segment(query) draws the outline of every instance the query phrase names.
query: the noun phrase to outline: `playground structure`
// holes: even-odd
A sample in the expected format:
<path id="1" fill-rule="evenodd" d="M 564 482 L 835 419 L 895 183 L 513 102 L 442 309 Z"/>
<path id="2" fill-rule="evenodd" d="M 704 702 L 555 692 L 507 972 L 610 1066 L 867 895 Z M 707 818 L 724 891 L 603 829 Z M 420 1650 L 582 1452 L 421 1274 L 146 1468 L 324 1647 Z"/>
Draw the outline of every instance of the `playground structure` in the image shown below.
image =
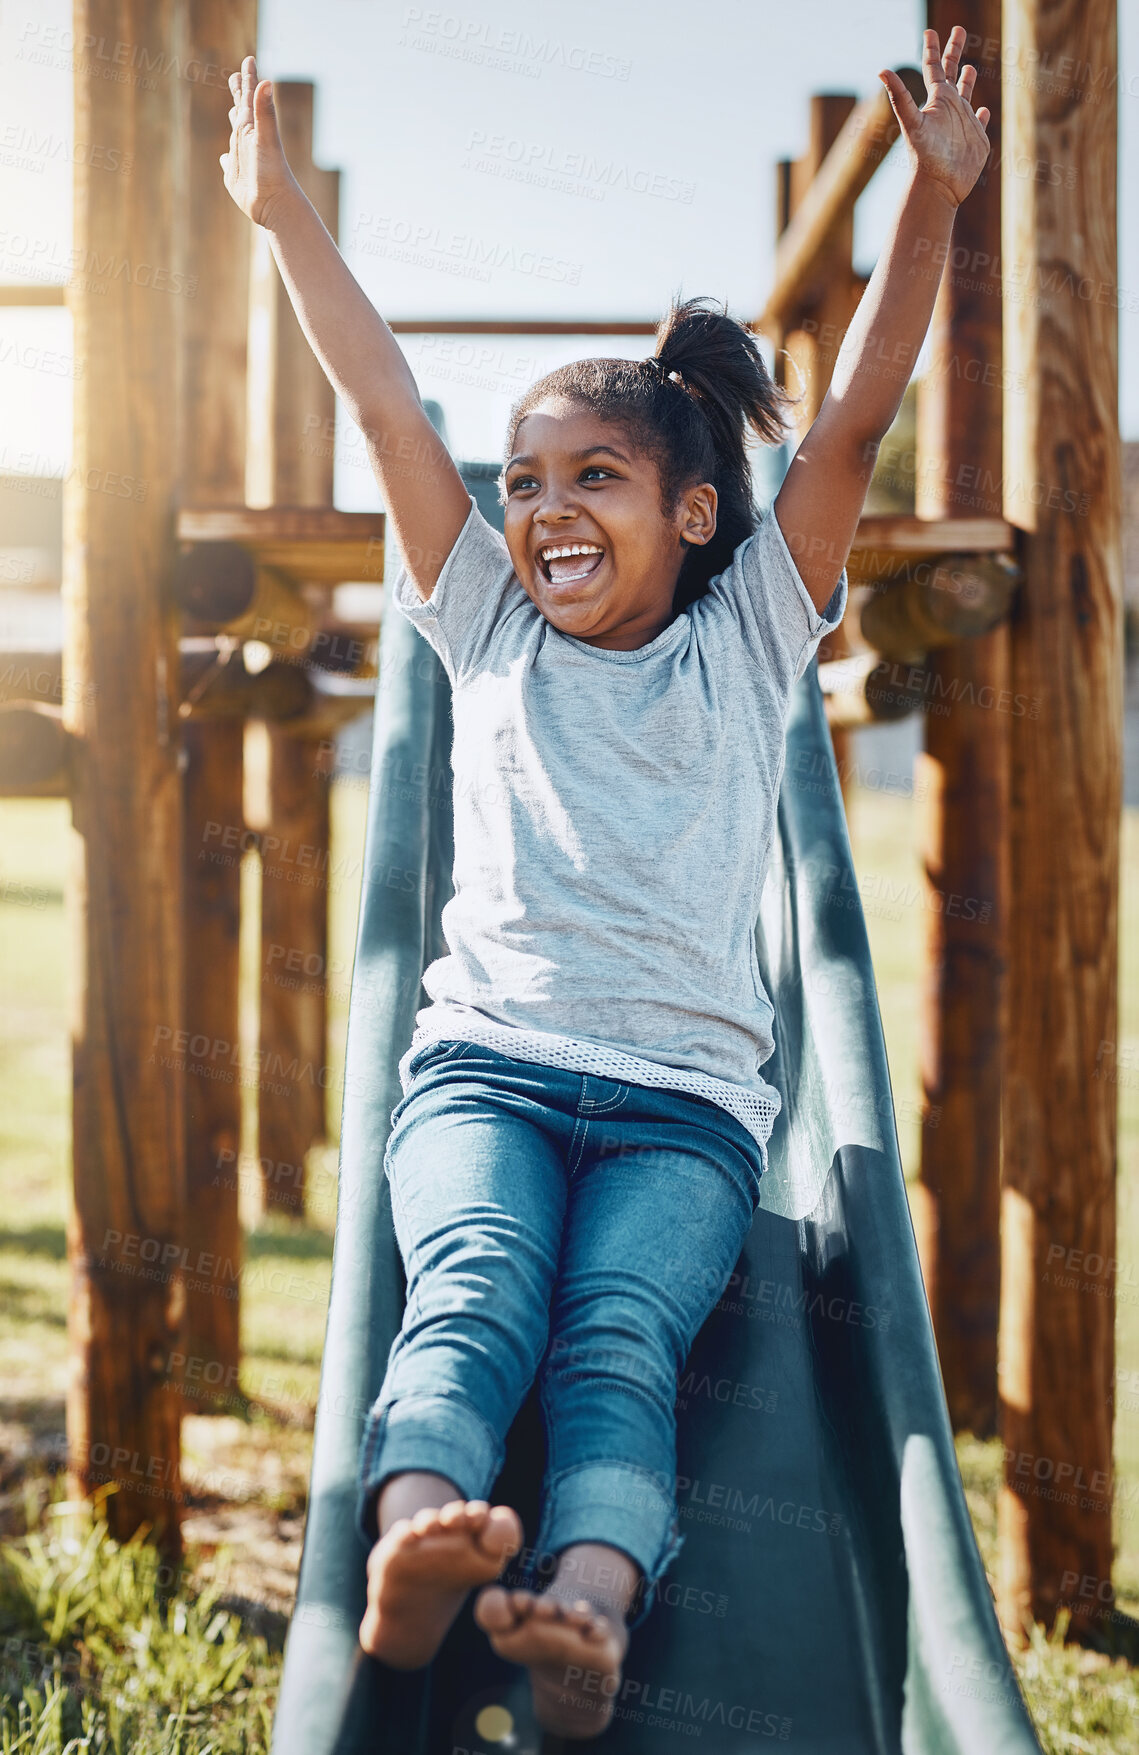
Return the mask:
<path id="1" fill-rule="evenodd" d="M 84 270 L 65 292 L 86 370 L 76 386 L 74 474 L 65 503 L 65 647 L 20 701 L 21 654 L 0 659 L 12 682 L 0 714 L 0 790 L 71 798 L 77 937 L 69 1455 L 75 1493 L 115 1479 L 108 1511 L 118 1536 L 159 1517 L 168 1551 L 178 1552 L 180 1398 L 198 1393 L 176 1362 L 195 1356 L 228 1373 L 240 1365 L 236 1288 L 241 1080 L 216 1076 L 236 1048 L 239 853 L 251 830 L 262 850 L 260 1156 L 268 1205 L 304 1201 L 304 1156 L 323 1128 L 327 888 L 293 880 L 328 855 L 328 766 L 335 729 L 376 701 L 377 730 L 434 773 L 448 764 L 447 717 L 408 659 L 407 630 L 363 625 L 335 614 L 338 584 L 383 577 L 383 518 L 332 509 L 332 396 L 295 323 L 265 245 L 225 196 L 216 164 L 229 98 L 224 76 L 257 41 L 255 3 L 78 0 L 75 37 L 125 39 L 165 72 L 147 88 L 76 74 L 76 137 L 135 144 L 131 179 L 76 165 L 76 262 L 129 264 L 104 282 Z M 1015 1638 L 1026 1614 L 1051 1622 L 1067 1576 L 1111 1579 L 1114 1300 L 1045 1278 L 1055 1260 L 1115 1257 L 1114 1043 L 1121 720 L 1120 508 L 1115 303 L 1078 288 L 1115 288 L 1115 16 L 1105 0 L 1057 19 L 1036 0 L 935 4 L 931 25 L 966 24 L 992 143 L 990 166 L 958 216 L 919 394 L 915 512 L 863 518 L 848 563 L 864 650 L 825 653 L 818 671 L 843 779 L 849 728 L 943 702 L 926 716 L 924 851 L 931 896 L 983 899 L 985 916 L 931 906 L 925 982 L 923 1162 L 913 1213 L 952 1422 L 1005 1440 L 999 1620 Z M 808 152 L 780 170 L 774 288 L 756 322 L 810 424 L 861 289 L 851 267 L 853 205 L 896 134 L 887 99 L 814 98 Z M 371 1667 L 345 1682 L 363 1565 L 328 1520 L 341 1517 L 385 1324 L 399 1319 L 396 1282 L 347 1308 L 355 1268 L 340 1231 L 301 1590 L 282 1697 L 296 1726 L 318 1675 L 355 1710 L 427 1711 L 414 1690 L 384 1696 Z M 379 1031 L 388 1057 L 409 1029 L 446 876 L 445 817 L 425 794 L 397 859 L 381 855 L 383 763 L 376 754 L 351 1030 Z M 972 1632 L 953 1649 L 996 1662 L 917 1333 L 910 1400 L 885 1397 L 884 1479 L 901 1481 L 906 1453 L 895 1423 L 920 1413 L 950 1534 L 932 1543 L 904 1531 L 915 1615 L 936 1574 Z M 867 1711 L 888 1714 L 902 1676 L 935 1675 L 936 1616 L 905 1637 L 905 1605 L 875 1580 L 898 1530 L 887 1516 L 858 1542 L 846 1583 L 870 1604 L 859 1635 L 875 1681 Z M 796 1037 L 792 978 L 779 980 L 778 1024 L 822 1176 L 838 1153 L 838 1188 L 856 1199 L 872 1151 L 883 1188 L 901 1185 L 891 1136 L 854 1140 L 790 1047 L 827 1041 L 817 1009 Z M 384 1226 L 375 1176 L 394 1062 L 376 1084 L 345 1094 L 341 1196 L 367 1240 Z M 289 160 L 333 232 L 337 178 L 312 164 L 312 87 L 277 83 Z M 652 335 L 654 322 L 439 322 L 404 319 L 396 331 Z M 867 1234 L 801 1207 L 772 1216 L 809 1232 L 861 1283 Z M 780 826 L 789 895 L 804 832 L 847 860 L 835 823 L 788 794 Z M 1031 68 L 1062 56 L 1091 73 L 1094 101 L 1061 103 Z M 854 1528 L 874 1493 L 841 1450 L 832 1482 Z M 255 799 L 242 768 L 248 720 L 264 724 L 268 783 Z M 943 1731 L 965 1749 L 980 1720 L 911 1719 L 907 1749 Z M 901 1357 L 883 1335 L 851 1364 L 880 1386 Z M 415 896 L 374 890 L 377 861 L 423 872 Z M 817 768 L 821 716 L 803 700 L 792 736 Z M 1101 1643 L 1124 1638 L 1120 1620 L 1086 1616 L 1072 1630 Z M 851 940 L 805 968 L 862 967 L 859 934 Z M 888 1091 L 873 1028 L 860 1028 L 871 1088 Z M 1080 1505 L 1035 1488 L 1068 1477 L 1097 1484 Z M 1075 189 L 1023 173 L 1040 162 L 1073 168 Z M 193 296 L 159 292 L 137 265 L 158 265 Z M 167 1281 L 124 1270 L 134 1254 L 177 1269 Z M 307 988 L 278 978 L 292 962 L 319 975 Z M 384 944 L 364 996 L 361 950 Z M 896 1230 L 898 1287 L 906 1287 L 904 1224 Z M 765 957 L 784 955 L 768 923 Z"/>

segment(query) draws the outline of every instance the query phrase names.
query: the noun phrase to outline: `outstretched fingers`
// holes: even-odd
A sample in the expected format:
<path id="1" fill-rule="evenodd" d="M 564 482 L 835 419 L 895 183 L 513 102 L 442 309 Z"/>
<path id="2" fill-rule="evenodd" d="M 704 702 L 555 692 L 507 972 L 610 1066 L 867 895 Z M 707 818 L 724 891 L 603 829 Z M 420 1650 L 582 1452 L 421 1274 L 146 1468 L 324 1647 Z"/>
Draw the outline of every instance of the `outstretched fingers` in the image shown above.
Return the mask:
<path id="1" fill-rule="evenodd" d="M 253 55 L 247 55 L 242 62 L 240 72 L 241 83 L 239 105 L 240 116 L 242 125 L 252 125 L 254 117 L 253 95 L 256 85 L 256 62 Z"/>
<path id="2" fill-rule="evenodd" d="M 276 143 L 278 134 L 272 81 L 263 80 L 256 84 L 253 95 L 253 107 L 255 127 L 259 130 L 265 130 L 272 141 Z"/>
<path id="3" fill-rule="evenodd" d="M 947 40 L 944 53 L 941 59 L 941 66 L 947 81 L 953 82 L 957 80 L 961 56 L 967 40 L 967 34 L 963 26 L 958 25 L 953 27 Z M 937 38 L 936 33 L 932 33 L 936 50 Z"/>
<path id="4" fill-rule="evenodd" d="M 906 86 L 896 72 L 891 69 L 884 69 L 879 72 L 879 77 L 885 86 L 893 109 L 903 133 L 909 135 L 919 120 L 921 113 Z"/>

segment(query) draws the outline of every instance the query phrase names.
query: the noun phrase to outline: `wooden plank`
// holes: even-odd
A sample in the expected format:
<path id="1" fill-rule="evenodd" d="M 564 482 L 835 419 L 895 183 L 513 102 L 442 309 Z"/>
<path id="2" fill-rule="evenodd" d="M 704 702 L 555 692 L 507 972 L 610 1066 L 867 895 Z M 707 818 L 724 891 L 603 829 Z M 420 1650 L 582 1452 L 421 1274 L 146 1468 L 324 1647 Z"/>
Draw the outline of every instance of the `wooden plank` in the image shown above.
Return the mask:
<path id="1" fill-rule="evenodd" d="M 247 676 L 236 652 L 222 682 L 214 674 L 212 690 L 193 675 L 193 660 L 182 655 L 180 714 L 183 720 L 184 936 L 185 1026 L 191 1039 L 211 1043 L 211 1057 L 191 1063 L 186 1072 L 187 1244 L 192 1259 L 227 1264 L 214 1276 L 194 1276 L 187 1293 L 183 1353 L 192 1364 L 182 1380 L 185 1405 L 202 1411 L 230 1411 L 240 1369 L 241 1267 L 244 1250 L 237 1174 L 241 1137 L 241 1082 L 222 1045 L 239 1043 L 240 860 L 219 847 L 218 825 L 242 827 L 244 725 L 240 719 L 220 715 L 239 677 L 245 688 L 239 705 L 248 712 L 254 691 L 265 693 L 266 680 Z M 230 96 L 225 79 L 192 82 L 189 92 L 189 219 L 186 249 L 198 289 L 185 323 L 181 487 L 184 500 L 240 509 L 244 499 L 249 258 L 247 221 L 226 192 L 217 159 L 228 140 Z M 232 71 L 257 45 L 257 0 L 187 0 L 190 52 L 199 63 Z M 188 723 L 189 693 L 198 713 Z M 228 1076 L 217 1077 L 219 1058 Z"/>
<path id="2" fill-rule="evenodd" d="M 863 516 L 859 521 L 851 551 L 852 559 L 857 556 L 861 565 L 863 555 L 901 556 L 905 559 L 917 559 L 945 553 L 994 553 L 1013 552 L 1017 536 L 1014 528 L 1004 517 L 989 515 L 904 517 L 893 514 Z"/>
<path id="3" fill-rule="evenodd" d="M 587 320 L 574 318 L 559 320 L 518 318 L 488 319 L 446 319 L 410 317 L 387 319 L 388 327 L 395 333 L 422 334 L 564 336 L 590 335 L 609 336 L 656 336 L 660 319 L 601 319 Z"/>
<path id="4" fill-rule="evenodd" d="M 294 545 L 354 546 L 384 538 L 384 513 L 346 512 L 329 507 L 282 504 L 264 507 L 184 506 L 178 511 L 176 532 L 179 542 L 231 541 L 245 545 L 270 564 L 282 564 L 272 551 L 277 544 L 284 555 Z"/>
<path id="5" fill-rule="evenodd" d="M 75 383 L 73 465 L 65 495 L 64 720 L 73 740 L 75 784 L 68 900 L 76 950 L 73 1014 L 73 1202 L 68 1224 L 70 1370 L 66 1404 L 70 1496 L 86 1498 L 109 1482 L 106 1513 L 112 1535 L 123 1541 L 146 1522 L 169 1558 L 180 1556 L 180 1397 L 167 1387 L 171 1355 L 179 1350 L 185 1219 L 181 943 L 181 792 L 173 684 L 177 662 L 177 616 L 168 592 L 177 473 L 180 323 L 186 300 L 170 289 L 181 266 L 179 238 L 185 201 L 183 131 L 188 82 L 170 75 L 118 84 L 102 78 L 100 61 L 75 68 L 75 136 L 133 156 L 132 175 L 112 178 L 79 159 L 74 170 L 74 244 L 81 260 L 92 251 L 133 267 L 72 297 L 75 355 L 85 366 Z M 183 48 L 176 0 L 75 0 L 76 40 L 128 42 L 159 66 L 176 63 Z M 125 495 L 107 488 L 126 479 L 145 488 Z"/>
<path id="6" fill-rule="evenodd" d="M 341 583 L 381 579 L 384 567 L 384 515 L 380 513 L 343 513 L 327 507 L 281 506 L 230 508 L 185 506 L 178 512 L 177 538 L 182 544 L 235 543 L 248 551 L 260 564 L 274 568 L 297 583 L 316 582 L 329 586 Z"/>
<path id="7" fill-rule="evenodd" d="M 1112 1497 L 1115 1316 L 1118 900 L 1122 756 L 1122 651 L 1121 458 L 1118 426 L 1117 9 L 1113 0 L 1006 0 L 1003 21 L 1002 274 L 1005 371 L 1026 393 L 1005 398 L 1005 515 L 1022 529 L 1025 584 L 1011 632 L 1011 685 L 1036 711 L 1011 719 L 1011 819 L 1008 1030 L 1003 1115 L 1002 1281 L 999 1378 L 1006 1471 L 999 1509 L 998 1607 L 1006 1630 L 1020 1636 L 1026 1614 L 1049 1623 L 1062 1600 L 1077 1599 L 1069 1636 L 1111 1642 Z M 1060 177 L 1021 175 L 1025 164 L 1066 168 Z M 1092 1599 L 1072 1589 L 1071 1579 L 1092 1581 Z M 1043 68 L 1071 68 L 1058 84 Z"/>
<path id="8" fill-rule="evenodd" d="M 852 264 L 853 238 L 853 200 L 832 210 L 825 235 L 820 233 L 810 259 L 814 283 L 800 276 L 795 299 L 781 306 L 778 323 L 772 322 L 766 331 L 776 338 L 776 377 L 798 400 L 793 419 L 801 443 L 822 405 L 845 333 L 858 303 Z M 859 107 L 853 94 L 814 95 L 811 100 L 808 148 L 803 157 L 789 164 L 779 178 L 777 262 L 788 237 L 796 235 L 799 215 L 817 205 L 818 180 L 828 164 L 832 184 L 836 167 L 862 164 L 868 179 L 873 167 L 860 155 L 877 99 Z M 854 765 L 849 761 L 849 740 L 846 726 L 836 717 L 831 724 L 832 742 L 845 799 Z M 851 653 L 845 624 L 819 645 L 820 662 L 841 661 Z"/>
<path id="9" fill-rule="evenodd" d="M 68 287 L 63 284 L 29 282 L 0 285 L 0 307 L 26 307 L 63 306 L 68 302 Z"/>
<path id="10" fill-rule="evenodd" d="M 1013 702 L 1008 678 L 1008 630 L 994 616 L 991 632 L 930 653 L 928 665 L 939 708 L 925 719 L 925 746 L 917 760 L 920 838 L 926 897 L 921 1038 L 923 1113 L 920 1172 L 910 1198 L 953 1428 L 987 1438 L 997 1430 L 997 1334 L 999 1299 L 1000 1121 L 1003 1043 L 1004 935 L 1007 904 L 1008 733 Z M 930 366 L 918 385 L 916 509 L 920 516 L 974 527 L 1002 508 L 1002 348 L 1000 282 L 947 265 L 932 320 Z M 953 245 L 957 260 L 995 262 L 1000 258 L 1000 0 L 929 0 L 927 20 L 944 45 L 954 24 L 965 26 L 978 76 L 973 103 L 990 109 L 988 165 L 954 220 Z"/>
<path id="11" fill-rule="evenodd" d="M 777 242 L 773 286 L 762 312 L 752 325 L 770 336 L 783 332 L 801 310 L 825 300 L 830 282 L 829 265 L 852 224 L 854 204 L 898 136 L 898 127 L 884 87 L 861 101 L 829 95 L 812 97 L 812 111 L 821 116 L 827 106 L 843 105 L 843 123 L 829 134 L 823 154 L 813 147 L 801 161 L 802 188 L 790 188 L 790 217 Z M 918 70 L 905 67 L 896 69 L 919 105 L 925 102 L 925 85 Z"/>

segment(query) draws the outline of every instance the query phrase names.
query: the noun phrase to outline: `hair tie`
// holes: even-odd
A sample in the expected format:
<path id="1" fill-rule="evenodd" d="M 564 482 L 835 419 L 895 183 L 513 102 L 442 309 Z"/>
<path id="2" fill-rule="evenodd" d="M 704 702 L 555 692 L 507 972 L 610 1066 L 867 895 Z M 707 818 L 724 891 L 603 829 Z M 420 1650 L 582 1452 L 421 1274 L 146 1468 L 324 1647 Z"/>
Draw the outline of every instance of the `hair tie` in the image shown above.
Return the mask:
<path id="1" fill-rule="evenodd" d="M 655 374 L 659 382 L 672 382 L 681 388 L 687 388 L 681 372 L 675 368 L 669 368 L 659 355 L 648 356 L 645 363 Z"/>

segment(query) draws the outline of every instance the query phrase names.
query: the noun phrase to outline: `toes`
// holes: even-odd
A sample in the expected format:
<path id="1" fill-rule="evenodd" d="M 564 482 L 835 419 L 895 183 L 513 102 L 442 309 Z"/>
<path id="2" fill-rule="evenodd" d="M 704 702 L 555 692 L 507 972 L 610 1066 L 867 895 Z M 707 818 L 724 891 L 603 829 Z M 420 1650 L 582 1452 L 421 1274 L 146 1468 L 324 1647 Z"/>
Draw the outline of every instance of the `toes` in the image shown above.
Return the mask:
<path id="1" fill-rule="evenodd" d="M 499 1633 L 512 1629 L 518 1624 L 510 1594 L 502 1587 L 492 1586 L 481 1591 L 476 1600 L 474 1613 L 476 1621 L 485 1631 Z"/>
<path id="2" fill-rule="evenodd" d="M 497 1507 L 487 1511 L 479 1536 L 480 1543 L 485 1549 L 488 1545 L 493 1549 L 507 1555 L 518 1553 L 522 1545 L 522 1531 L 520 1521 L 516 1513 L 510 1507 Z"/>
<path id="3" fill-rule="evenodd" d="M 463 1501 L 457 1500 L 447 1504 L 440 1508 L 437 1515 L 439 1524 L 444 1528 L 451 1529 L 462 1526 L 467 1520 L 467 1508 Z"/>

